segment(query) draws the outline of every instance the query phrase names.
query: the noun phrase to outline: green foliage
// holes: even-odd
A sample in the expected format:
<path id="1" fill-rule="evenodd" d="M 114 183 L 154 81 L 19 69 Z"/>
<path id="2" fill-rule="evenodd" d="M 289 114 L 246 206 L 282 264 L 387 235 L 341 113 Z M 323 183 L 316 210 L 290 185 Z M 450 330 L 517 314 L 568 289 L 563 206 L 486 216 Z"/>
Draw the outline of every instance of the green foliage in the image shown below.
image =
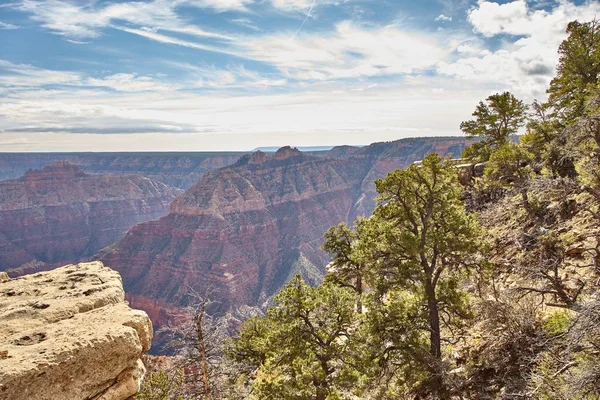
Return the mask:
<path id="1" fill-rule="evenodd" d="M 565 146 L 565 139 L 564 135 L 560 135 L 564 127 L 556 117 L 552 115 L 550 103 L 540 103 L 536 101 L 531 105 L 531 111 L 527 125 L 527 132 L 520 137 L 520 144 L 533 155 L 533 162 L 545 167 L 552 176 L 572 176 L 574 172 L 574 166 L 571 159 L 567 153 Z"/>
<path id="2" fill-rule="evenodd" d="M 544 321 L 542 326 L 545 331 L 551 335 L 557 335 L 566 333 L 571 324 L 571 318 L 567 310 L 560 310 L 553 313 L 546 317 Z"/>
<path id="3" fill-rule="evenodd" d="M 159 370 L 154 372 L 148 372 L 145 377 L 140 391 L 136 394 L 135 399 L 138 400 L 183 400 L 183 372 L 180 370 L 170 374 L 163 370 Z"/>
<path id="4" fill-rule="evenodd" d="M 576 158 L 576 164 L 579 175 L 579 181 L 596 189 L 600 189 L 600 83 L 591 89 L 591 96 L 586 103 L 582 114 L 568 130 L 569 135 L 568 148 Z"/>
<path id="5" fill-rule="evenodd" d="M 549 95 L 549 102 L 555 109 L 560 119 L 567 125 L 583 114 L 586 100 L 590 97 L 590 92 L 593 86 L 597 84 L 600 77 L 600 24 L 595 20 L 587 23 L 581 23 L 577 21 L 570 22 L 567 27 L 568 38 L 562 42 L 559 48 L 560 57 L 556 76 L 551 82 L 548 91 Z"/>
<path id="6" fill-rule="evenodd" d="M 365 270 L 366 266 L 362 260 L 361 254 L 357 251 L 353 245 L 359 238 L 361 232 L 365 226 L 365 219 L 358 219 L 356 223 L 358 229 L 352 230 L 343 223 L 330 228 L 324 235 L 324 243 L 321 248 L 332 255 L 331 269 L 333 273 L 326 275 L 325 279 L 330 281 L 342 287 L 346 287 L 351 289 L 357 294 L 357 309 L 359 313 L 362 312 L 362 297 L 364 286 Z"/>
<path id="7" fill-rule="evenodd" d="M 525 123 L 526 117 L 527 107 L 524 103 L 509 92 L 491 95 L 484 102 L 480 102 L 473 113 L 475 119 L 462 122 L 460 128 L 469 137 L 477 137 L 482 138 L 482 141 L 471 146 L 463 153 L 463 157 L 482 161 L 486 161 L 494 150 L 507 143 L 510 135 L 516 134 L 519 128 Z"/>
<path id="8" fill-rule="evenodd" d="M 501 146 L 492 154 L 484 172 L 485 179 L 492 184 L 497 184 L 504 185 L 513 184 L 521 185 L 535 174 L 530 165 L 533 160 L 533 155 L 523 147 L 511 142 L 508 142 Z"/>
<path id="9" fill-rule="evenodd" d="M 255 381 L 252 386 L 254 396 L 258 398 L 299 399 L 315 399 L 320 400 L 341 398 L 343 391 L 352 389 L 359 376 L 345 361 L 350 358 L 354 350 L 352 343 L 352 330 L 358 320 L 358 315 L 354 309 L 354 295 L 352 291 L 327 282 L 316 288 L 311 288 L 298 276 L 275 297 L 275 306 L 269 309 L 267 317 L 254 319 L 244 324 L 239 334 L 230 344 L 229 356 L 237 360 L 248 360 L 258 368 Z"/>
<path id="10" fill-rule="evenodd" d="M 355 246 L 367 267 L 368 286 L 372 288 L 372 299 L 367 307 L 367 323 L 373 339 L 380 347 L 376 353 L 384 355 L 380 360 L 384 365 L 404 365 L 403 371 L 394 372 L 397 386 L 415 389 L 422 383 L 423 376 L 427 376 L 426 382 L 433 392 L 443 391 L 440 372 L 442 329 L 456 329 L 464 326 L 464 321 L 471 316 L 465 294 L 460 283 L 475 263 L 480 243 L 481 230 L 474 216 L 467 213 L 463 204 L 456 171 L 446 160 L 433 153 L 426 157 L 421 164 L 391 173 L 383 180 L 376 181 L 376 187 L 379 194 L 378 205 L 371 218 L 363 223 L 360 237 Z"/>

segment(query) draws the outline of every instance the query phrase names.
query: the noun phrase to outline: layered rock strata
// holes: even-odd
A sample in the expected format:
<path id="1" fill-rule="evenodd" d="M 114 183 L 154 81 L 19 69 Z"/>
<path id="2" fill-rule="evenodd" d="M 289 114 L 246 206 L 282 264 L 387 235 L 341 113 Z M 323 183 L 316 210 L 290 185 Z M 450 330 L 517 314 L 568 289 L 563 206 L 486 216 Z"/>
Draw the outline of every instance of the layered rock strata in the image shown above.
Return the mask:
<path id="1" fill-rule="evenodd" d="M 113 243 L 122 237 L 130 227 L 138 223 L 162 217 L 168 213 L 170 203 L 182 191 L 144 177 L 136 175 L 89 175 L 74 165 L 64 162 L 59 162 L 37 170 L 30 170 L 21 179 L 0 181 L 0 270 L 19 267 L 27 263 L 37 262 L 52 265 L 58 263 L 76 262 L 91 256 L 100 249 Z"/>
<path id="2" fill-rule="evenodd" d="M 47 165 L 60 161 L 65 161 L 78 165 L 85 173 L 118 175 L 127 174 L 141 175 L 170 186 L 186 189 L 192 186 L 207 172 L 233 164 L 246 153 L 228 152 L 136 152 L 134 153 L 0 153 L 0 179 L 5 180 L 18 178 L 30 169 L 39 169 Z"/>
<path id="3" fill-rule="evenodd" d="M 186 305 L 186 294 L 192 289 L 201 292 L 211 286 L 222 311 L 241 305 L 265 306 L 271 297 L 296 273 L 300 273 L 310 282 L 316 283 L 321 279 L 329 257 L 320 249 L 324 232 L 341 221 L 352 222 L 357 216 L 370 214 L 375 204 L 374 180 L 398 168 L 403 168 L 431 152 L 460 154 L 465 145 L 465 139 L 449 138 L 426 138 L 374 144 L 363 148 L 347 147 L 335 148 L 325 155 L 315 156 L 287 147 L 271 155 L 260 152 L 245 156 L 232 166 L 207 173 L 201 180 L 172 203 L 170 213 L 159 220 L 136 225 L 116 244 L 96 256 L 122 274 L 127 292 L 139 307 L 149 310 L 157 322 L 164 320 L 166 310 Z"/>

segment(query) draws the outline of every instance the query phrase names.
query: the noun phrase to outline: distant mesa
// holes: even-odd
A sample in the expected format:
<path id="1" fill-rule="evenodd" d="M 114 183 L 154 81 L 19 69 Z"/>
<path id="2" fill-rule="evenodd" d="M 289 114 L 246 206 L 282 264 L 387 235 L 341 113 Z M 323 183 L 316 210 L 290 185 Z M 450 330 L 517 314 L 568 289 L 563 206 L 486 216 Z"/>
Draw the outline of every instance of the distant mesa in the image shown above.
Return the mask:
<path id="1" fill-rule="evenodd" d="M 274 153 L 274 158 L 277 160 L 284 160 L 289 158 L 302 156 L 302 155 L 301 151 L 297 148 L 293 148 L 289 146 L 285 146 L 277 150 L 275 154 Z"/>
<path id="2" fill-rule="evenodd" d="M 267 153 L 260 150 L 255 151 L 254 153 L 243 156 L 234 166 L 242 166 L 247 165 L 251 167 L 262 166 L 267 163 L 269 167 L 274 167 L 277 165 L 282 165 L 282 162 L 297 162 L 301 161 L 306 157 L 312 157 L 302 152 L 297 148 L 293 148 L 289 146 L 281 147 L 275 152 Z"/>
<path id="3" fill-rule="evenodd" d="M 331 150 L 335 146 L 300 146 L 295 148 L 302 152 L 323 152 Z M 280 146 L 269 146 L 263 147 L 255 148 L 252 152 L 260 151 L 268 153 L 273 153 L 277 151 L 283 147 Z M 289 145 L 285 147 L 290 147 Z"/>
<path id="4" fill-rule="evenodd" d="M 328 157 L 342 157 L 351 155 L 357 152 L 361 149 L 361 146 L 355 146 L 343 145 L 341 146 L 337 146 L 328 151 L 327 154 Z"/>
<path id="5" fill-rule="evenodd" d="M 59 162 L 66 162 L 76 165 L 82 171 L 88 174 L 111 174 L 115 175 L 130 174 L 137 174 L 168 185 L 182 189 L 186 189 L 192 186 L 207 172 L 233 164 L 248 152 L 116 152 L 114 153 L 0 153 L 0 180 L 18 179 L 28 172 L 31 179 L 42 179 L 45 173 L 40 171 L 34 172 L 29 170 L 41 170 L 46 166 Z M 58 179 L 55 172 L 52 177 L 52 179 Z"/>
<path id="6" fill-rule="evenodd" d="M 26 172 L 22 178 L 26 181 L 49 180 L 67 180 L 84 177 L 84 176 L 88 175 L 76 165 L 67 161 L 59 161 L 46 166 L 41 169 L 31 169 Z"/>

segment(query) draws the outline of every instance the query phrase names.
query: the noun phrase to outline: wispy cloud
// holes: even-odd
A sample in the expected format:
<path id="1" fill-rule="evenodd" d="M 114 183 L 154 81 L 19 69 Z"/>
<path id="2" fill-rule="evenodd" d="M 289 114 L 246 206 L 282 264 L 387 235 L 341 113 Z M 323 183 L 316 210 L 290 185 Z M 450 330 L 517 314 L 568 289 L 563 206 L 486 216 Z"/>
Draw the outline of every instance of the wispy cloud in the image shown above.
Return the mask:
<path id="1" fill-rule="evenodd" d="M 97 151 L 113 149 L 132 144 L 138 150 L 150 149 L 161 150 L 190 148 L 205 149 L 231 149 L 246 150 L 259 145 L 299 144 L 316 144 L 326 139 L 329 145 L 345 142 L 363 143 L 365 137 L 370 141 L 389 140 L 408 135 L 412 136 L 457 134 L 459 122 L 471 113 L 466 111 L 484 92 L 457 86 L 451 80 L 441 81 L 435 78 L 433 83 L 429 80 L 420 80 L 382 87 L 364 87 L 333 91 L 325 86 L 319 90 L 261 95 L 240 94 L 225 96 L 205 95 L 191 92 L 129 93 L 113 96 L 109 93 L 91 92 L 92 88 L 85 88 L 80 92 L 62 90 L 27 92 L 0 99 L 0 130 L 4 138 L 23 136 L 34 138 L 40 146 L 46 146 L 46 141 L 61 138 L 63 144 L 74 141 L 70 149 L 93 148 Z M 431 93 L 430 84 L 446 89 L 445 93 Z M 95 136 L 110 133 L 112 139 L 101 141 Z M 60 136 L 68 133 L 69 139 Z M 401 110 L 411 110 L 408 114 Z"/>
<path id="2" fill-rule="evenodd" d="M 247 18 L 235 18 L 230 20 L 233 23 L 255 31 L 260 31 L 261 29 L 251 20 Z"/>
<path id="3" fill-rule="evenodd" d="M 76 72 L 45 69 L 26 64 L 15 64 L 5 60 L 0 60 L 0 87 L 37 89 L 52 86 L 94 87 L 114 90 L 124 92 L 161 91 L 178 89 L 176 85 L 158 81 L 154 77 L 142 76 L 135 74 L 120 73 L 106 76 L 101 78 L 87 77 L 80 73 Z"/>
<path id="4" fill-rule="evenodd" d="M 37 87 L 45 85 L 67 85 L 78 84 L 81 79 L 80 74 L 72 72 L 49 70 L 40 68 L 27 64 L 15 64 L 6 60 L 0 60 L 0 85 L 8 86 Z"/>
<path id="5" fill-rule="evenodd" d="M 558 43 L 564 38 L 566 23 L 573 19 L 587 20 L 600 13 L 600 3 L 562 0 L 544 5 L 523 0 L 495 1 L 437 0 L 438 10 L 426 7 L 412 19 L 401 19 L 399 10 L 421 2 L 350 0 L 198 0 L 51 1 L 25 0 L 0 7 L 11 11 L 1 16 L 5 24 L 23 25 L 24 29 L 0 35 L 54 34 L 43 43 L 58 43 L 62 57 L 32 57 L 27 61 L 15 62 L 10 51 L 0 61 L 0 125 L 2 149 L 71 149 L 176 149 L 181 143 L 201 149 L 247 149 L 259 146 L 290 143 L 299 145 L 390 140 L 403 136 L 458 134 L 460 121 L 468 118 L 477 101 L 495 91 L 510 90 L 527 100 L 544 96 L 544 90 L 556 67 Z M 441 34 L 435 28 L 452 25 Z M 101 137 L 112 133 L 110 142 Z"/>
<path id="6" fill-rule="evenodd" d="M 248 39 L 244 44 L 249 57 L 272 64 L 289 77 L 302 80 L 322 80 L 405 74 L 432 67 L 438 62 L 444 59 L 448 51 L 437 38 L 403 30 L 395 26 L 388 26 L 380 28 L 367 28 L 348 21 L 337 23 L 335 30 L 326 34 L 313 32 L 300 34 L 295 40 L 289 40 L 289 35 L 277 34 Z"/>
<path id="7" fill-rule="evenodd" d="M 89 44 L 92 42 L 87 41 L 83 41 L 70 39 L 66 39 L 67 42 L 74 44 L 81 45 Z"/>
<path id="8" fill-rule="evenodd" d="M 204 8 L 208 8 L 213 9 L 219 12 L 230 11 L 234 10 L 237 11 L 248 11 L 247 6 L 255 2 L 255 0 L 180 0 L 176 3 L 183 4 Z"/>
<path id="9" fill-rule="evenodd" d="M 123 22 L 141 27 L 174 31 L 202 37 L 226 39 L 229 37 L 220 33 L 210 32 L 188 24 L 181 19 L 176 10 L 177 6 L 186 5 L 209 7 L 217 7 L 221 11 L 231 7 L 238 8 L 248 2 L 240 0 L 207 0 L 187 1 L 177 0 L 166 2 L 162 0 L 156 0 L 149 2 L 130 2 L 106 4 L 102 6 L 88 5 L 81 5 L 60 0 L 55 0 L 50 2 L 30 0 L 25 0 L 18 6 L 19 10 L 29 13 L 32 20 L 39 22 L 42 26 L 57 34 L 79 39 L 99 37 L 102 33 L 102 29 L 110 27 L 120 27 Z"/>
<path id="10" fill-rule="evenodd" d="M 449 22 L 453 20 L 454 19 L 450 16 L 446 16 L 445 14 L 440 14 L 439 16 L 435 18 L 435 21 L 442 22 Z"/>
<path id="11" fill-rule="evenodd" d="M 12 30 L 21 28 L 22 27 L 13 24 L 2 22 L 4 21 L 0 21 L 0 29 L 5 30 Z"/>
<path id="12" fill-rule="evenodd" d="M 243 64 L 234 65 L 230 65 L 225 68 L 219 68 L 213 65 L 194 65 L 187 63 L 183 63 L 169 62 L 169 64 L 188 72 L 191 83 L 191 87 L 202 88 L 252 88 L 268 86 L 273 87 L 284 86 L 288 84 L 288 79 L 274 77 L 251 70 L 246 69 Z"/>
<path id="13" fill-rule="evenodd" d="M 241 53 L 237 53 L 233 50 L 229 49 L 225 46 L 219 47 L 213 45 L 205 44 L 177 38 L 172 36 L 157 33 L 151 30 L 122 27 L 118 27 L 119 30 L 144 37 L 148 39 L 162 43 L 175 45 L 211 52 L 224 54 L 237 57 L 246 57 Z"/>
<path id="14" fill-rule="evenodd" d="M 271 0 L 271 4 L 278 9 L 283 11 L 294 12 L 300 12 L 305 13 L 309 9 L 317 7 L 322 7 L 326 6 L 335 5 L 339 6 L 353 1 L 351 0 L 286 0 Z"/>
<path id="15" fill-rule="evenodd" d="M 157 91 L 178 89 L 175 85 L 158 82 L 153 78 L 146 76 L 139 76 L 135 74 L 119 73 L 99 79 L 97 78 L 89 78 L 82 82 L 87 86 L 95 86 L 109 88 L 119 91 L 126 92 Z"/>

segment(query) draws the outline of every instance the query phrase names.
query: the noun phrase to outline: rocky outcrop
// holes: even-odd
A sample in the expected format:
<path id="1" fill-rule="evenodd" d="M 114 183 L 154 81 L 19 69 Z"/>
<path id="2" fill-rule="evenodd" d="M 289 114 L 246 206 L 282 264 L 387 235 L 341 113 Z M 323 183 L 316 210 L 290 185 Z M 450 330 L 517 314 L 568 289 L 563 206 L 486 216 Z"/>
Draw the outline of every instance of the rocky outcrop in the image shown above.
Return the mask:
<path id="1" fill-rule="evenodd" d="M 74 400 L 83 399 L 124 400 L 136 394 L 146 369 L 140 359 L 141 355 L 150 348 L 152 337 L 152 326 L 145 312 L 131 309 L 124 300 L 124 292 L 119 274 L 97 262 L 66 266 L 54 270 L 0 282 L 0 398 L 15 400 Z"/>
<path id="2" fill-rule="evenodd" d="M 0 270 L 19 267 L 27 263 L 37 263 L 52 265 L 57 263 L 76 262 L 92 255 L 100 249 L 113 243 L 122 237 L 128 229 L 137 223 L 160 218 L 168 213 L 170 203 L 182 191 L 137 175 L 89 175 L 74 165 L 66 162 L 59 162 L 38 170 L 29 170 L 21 179 L 0 181 Z"/>
<path id="3" fill-rule="evenodd" d="M 168 153 L 152 152 L 146 153 L 137 152 L 133 153 L 0 153 L 0 179 L 5 180 L 18 178 L 30 169 L 39 169 L 47 165 L 60 161 L 65 161 L 78 165 L 85 173 L 104 174 L 133 174 L 142 175 L 156 181 L 164 183 L 172 187 L 187 189 L 196 183 L 207 172 L 233 164 L 246 153 L 230 152 L 172 152 Z"/>
<path id="4" fill-rule="evenodd" d="M 324 231 L 342 221 L 351 222 L 358 216 L 370 214 L 374 206 L 374 180 L 397 168 L 403 168 L 434 150 L 444 154 L 461 152 L 466 140 L 455 138 L 434 138 L 430 139 L 410 139 L 387 143 L 380 143 L 362 148 L 335 148 L 333 155 L 310 155 L 285 146 L 272 156 L 259 151 L 243 157 L 233 166 L 210 172 L 172 203 L 170 214 L 158 220 L 137 225 L 118 243 L 96 256 L 122 274 L 126 290 L 141 308 L 145 307 L 157 318 L 161 319 L 161 309 L 185 305 L 190 287 L 201 292 L 209 285 L 218 292 L 214 296 L 224 311 L 231 305 L 264 305 L 294 274 L 301 273 L 310 282 L 317 283 L 321 278 L 329 257 L 320 250 Z"/>

